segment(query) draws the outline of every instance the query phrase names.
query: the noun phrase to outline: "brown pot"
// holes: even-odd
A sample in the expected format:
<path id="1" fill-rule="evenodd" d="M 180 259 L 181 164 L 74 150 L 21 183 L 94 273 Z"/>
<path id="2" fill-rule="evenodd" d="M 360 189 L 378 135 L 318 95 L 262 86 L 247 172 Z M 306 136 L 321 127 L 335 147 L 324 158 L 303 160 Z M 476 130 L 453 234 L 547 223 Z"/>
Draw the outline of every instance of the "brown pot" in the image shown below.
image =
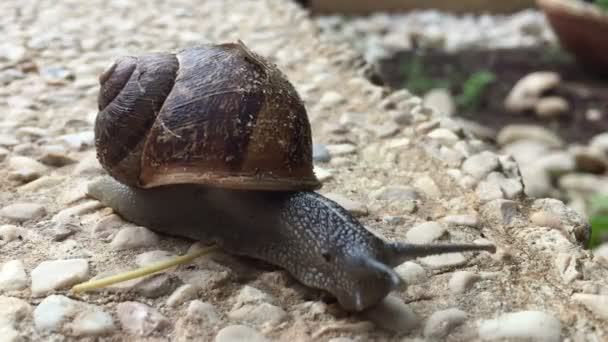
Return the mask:
<path id="1" fill-rule="evenodd" d="M 584 2 L 580 0 L 537 0 L 537 4 L 545 13 L 562 46 L 576 57 L 579 62 L 589 69 L 599 72 L 608 74 L 608 11 L 604 11 L 594 4 Z"/>

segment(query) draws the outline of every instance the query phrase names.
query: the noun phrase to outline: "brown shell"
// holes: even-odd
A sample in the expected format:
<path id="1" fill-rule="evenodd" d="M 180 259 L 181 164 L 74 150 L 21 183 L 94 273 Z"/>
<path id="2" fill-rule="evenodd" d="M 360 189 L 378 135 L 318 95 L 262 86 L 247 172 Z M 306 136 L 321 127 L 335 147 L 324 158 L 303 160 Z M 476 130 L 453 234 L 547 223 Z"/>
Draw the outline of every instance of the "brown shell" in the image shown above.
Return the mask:
<path id="1" fill-rule="evenodd" d="M 126 184 L 147 188 L 172 184 L 191 183 L 239 189 L 260 190 L 312 190 L 321 186 L 313 171 L 311 130 L 305 108 L 293 86 L 276 67 L 250 51 L 240 42 L 236 44 L 208 45 L 184 50 L 177 54 L 156 54 L 137 57 L 124 57 L 118 60 L 100 76 L 99 113 L 96 120 L 95 131 L 97 154 L 102 165 L 116 179 Z"/>

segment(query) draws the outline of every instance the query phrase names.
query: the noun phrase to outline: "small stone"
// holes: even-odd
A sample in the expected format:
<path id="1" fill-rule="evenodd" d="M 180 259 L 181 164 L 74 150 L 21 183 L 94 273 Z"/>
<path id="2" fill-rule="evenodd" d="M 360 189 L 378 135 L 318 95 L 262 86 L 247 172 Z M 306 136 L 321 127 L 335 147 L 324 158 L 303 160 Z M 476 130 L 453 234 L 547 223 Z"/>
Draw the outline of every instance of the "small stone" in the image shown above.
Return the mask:
<path id="1" fill-rule="evenodd" d="M 0 134 L 0 146 L 9 147 L 19 144 L 19 140 L 17 140 L 14 136 L 2 134 Z"/>
<path id="2" fill-rule="evenodd" d="M 531 73 L 523 77 L 515 84 L 505 99 L 505 106 L 509 111 L 520 112 L 534 108 L 543 93 L 558 86 L 561 82 L 561 78 L 559 74 L 555 72 L 541 71 Z"/>
<path id="3" fill-rule="evenodd" d="M 400 265 L 395 268 L 395 272 L 402 278 L 406 285 L 411 285 L 420 284 L 425 282 L 427 278 L 426 270 L 415 262 L 407 261 Z"/>
<path id="4" fill-rule="evenodd" d="M 473 272 L 465 271 L 458 271 L 454 272 L 448 283 L 448 286 L 451 292 L 455 294 L 460 294 L 464 293 L 470 289 L 477 281 L 481 279 L 481 277 Z"/>
<path id="5" fill-rule="evenodd" d="M 358 217 L 367 215 L 368 211 L 367 207 L 361 202 L 352 200 L 348 198 L 341 194 L 335 193 L 328 193 L 323 195 L 333 201 L 337 203 L 344 208 L 354 216 Z"/>
<path id="6" fill-rule="evenodd" d="M 487 181 L 491 183 L 495 184 L 499 186 L 505 198 L 509 199 L 513 199 L 523 194 L 523 186 L 519 179 L 506 178 L 502 173 L 496 172 L 491 172 L 487 177 Z"/>
<path id="7" fill-rule="evenodd" d="M 366 317 L 380 327 L 387 330 L 399 333 L 406 333 L 416 328 L 420 323 L 419 319 L 412 309 L 399 298 L 389 294 L 384 300 L 375 306 L 369 309 L 365 313 Z"/>
<path id="8" fill-rule="evenodd" d="M 542 168 L 535 165 L 522 165 L 520 170 L 522 178 L 524 185 L 524 192 L 530 197 L 536 198 L 540 198 L 548 196 L 551 192 L 553 188 L 548 172 Z"/>
<path id="9" fill-rule="evenodd" d="M 267 303 L 276 303 L 276 299 L 270 295 L 254 287 L 247 285 L 245 285 L 239 292 L 236 298 L 236 302 L 234 307 L 237 308 L 246 304 L 257 304 L 266 302 Z"/>
<path id="10" fill-rule="evenodd" d="M 32 294 L 36 296 L 47 293 L 54 290 L 61 289 L 78 283 L 88 279 L 89 268 L 88 261 L 84 259 L 69 259 L 65 260 L 44 261 L 31 271 L 32 282 L 31 287 Z"/>
<path id="11" fill-rule="evenodd" d="M 333 178 L 333 174 L 330 171 L 315 165 L 314 168 L 314 172 L 317 178 L 320 182 L 325 182 Z"/>
<path id="12" fill-rule="evenodd" d="M 602 176 L 584 173 L 570 173 L 559 178 L 558 183 L 560 189 L 587 194 L 600 194 L 608 192 L 608 180 Z"/>
<path id="13" fill-rule="evenodd" d="M 487 181 L 482 181 L 477 185 L 476 189 L 476 193 L 481 203 L 486 203 L 495 200 L 504 198 L 503 192 L 499 185 L 495 183 Z"/>
<path id="14" fill-rule="evenodd" d="M 45 174 L 48 170 L 47 166 L 31 158 L 22 156 L 14 156 L 9 158 L 8 163 L 9 169 L 11 170 L 10 177 L 13 179 L 23 182 L 28 182 L 36 179 L 40 177 Z"/>
<path id="15" fill-rule="evenodd" d="M 548 173 L 554 176 L 557 176 L 574 171 L 576 167 L 576 162 L 574 157 L 571 153 L 563 151 L 556 151 L 539 157 L 535 163 L 538 167 L 544 170 Z"/>
<path id="16" fill-rule="evenodd" d="M 604 243 L 602 244 L 593 250 L 593 254 L 596 256 L 600 256 L 603 257 L 608 258 L 608 243 Z"/>
<path id="17" fill-rule="evenodd" d="M 417 191 L 412 187 L 408 186 L 393 185 L 391 186 L 386 186 L 379 189 L 370 193 L 370 197 L 371 197 L 377 200 L 391 201 L 410 201 L 415 200 L 419 198 Z"/>
<path id="18" fill-rule="evenodd" d="M 601 133 L 596 135 L 590 140 L 589 145 L 591 147 L 595 149 L 601 150 L 606 155 L 608 155 L 608 132 L 604 132 L 606 133 Z M 2 145 L 1 143 L 0 141 L 0 145 Z"/>
<path id="19" fill-rule="evenodd" d="M 39 178 L 21 186 L 18 188 L 18 192 L 22 193 L 35 192 L 53 187 L 63 182 L 66 178 L 59 176 L 43 176 Z"/>
<path id="20" fill-rule="evenodd" d="M 0 268 L 0 291 L 16 291 L 21 290 L 26 288 L 28 284 L 28 279 L 23 262 L 20 260 L 12 260 L 3 264 L 2 268 Z"/>
<path id="21" fill-rule="evenodd" d="M 116 312 L 122 327 L 122 329 L 133 335 L 145 336 L 150 335 L 156 331 L 160 331 L 171 325 L 170 321 L 155 309 L 145 304 L 137 302 L 121 302 L 116 307 Z"/>
<path id="22" fill-rule="evenodd" d="M 467 313 L 457 308 L 450 308 L 448 309 L 434 312 L 427 320 L 424 328 L 423 333 L 426 338 L 439 339 L 443 339 L 455 328 L 463 324 L 467 318 Z"/>
<path id="23" fill-rule="evenodd" d="M 489 151 L 485 151 L 474 155 L 466 159 L 462 165 L 462 170 L 477 179 L 481 179 L 487 176 L 491 172 L 499 168 L 499 160 L 497 155 Z"/>
<path id="24" fill-rule="evenodd" d="M 34 311 L 34 322 L 36 329 L 41 331 L 56 332 L 70 329 L 75 336 L 97 336 L 106 334 L 115 330 L 114 322 L 111 315 L 104 311 L 98 306 L 73 300 L 61 295 L 52 295 L 47 297 L 38 305 Z"/>
<path id="25" fill-rule="evenodd" d="M 547 96 L 539 99 L 536 103 L 534 109 L 537 115 L 542 118 L 553 118 L 557 117 L 566 113 L 570 110 L 570 104 L 564 98 L 557 96 Z"/>
<path id="26" fill-rule="evenodd" d="M 42 154 L 39 159 L 39 161 L 47 165 L 57 167 L 61 167 L 67 165 L 73 164 L 78 161 L 68 156 L 66 148 L 60 145 L 48 145 L 40 148 Z"/>
<path id="27" fill-rule="evenodd" d="M 26 232 L 23 228 L 12 225 L 4 225 L 0 226 L 0 242 L 5 243 L 11 242 L 17 240 L 23 240 L 24 235 L 25 237 Z"/>
<path id="28" fill-rule="evenodd" d="M 313 161 L 316 162 L 320 162 L 325 163 L 330 161 L 331 160 L 331 156 L 329 151 L 324 144 L 313 144 Z"/>
<path id="29" fill-rule="evenodd" d="M 279 307 L 268 303 L 263 303 L 259 304 L 247 304 L 231 311 L 228 315 L 229 319 L 248 322 L 256 325 L 275 326 L 287 319 L 287 313 Z"/>
<path id="30" fill-rule="evenodd" d="M 145 247 L 150 247 L 158 244 L 159 238 L 154 232 L 144 227 L 126 227 L 118 231 L 109 245 L 115 250 L 121 250 Z"/>
<path id="31" fill-rule="evenodd" d="M 427 176 L 422 176 L 415 179 L 413 183 L 413 187 L 417 190 L 425 195 L 430 198 L 437 199 L 441 197 L 441 191 L 435 182 L 431 177 Z"/>
<path id="32" fill-rule="evenodd" d="M 502 153 L 509 155 L 519 164 L 520 168 L 529 164 L 534 164 L 544 157 L 550 155 L 550 151 L 554 151 L 544 144 L 544 143 L 528 139 L 522 139 L 508 144 L 502 148 Z"/>
<path id="33" fill-rule="evenodd" d="M 319 101 L 319 103 L 325 107 L 332 107 L 340 104 L 344 102 L 345 98 L 339 93 L 334 91 L 326 91 L 321 97 Z"/>
<path id="34" fill-rule="evenodd" d="M 87 147 L 93 146 L 94 141 L 94 131 L 85 131 L 83 132 L 74 133 L 63 135 L 58 137 L 58 140 L 63 143 L 68 147 L 76 151 L 80 151 Z"/>
<path id="35" fill-rule="evenodd" d="M 454 113 L 455 107 L 454 101 L 449 89 L 439 88 L 435 88 L 426 93 L 423 98 L 423 103 L 425 107 L 431 108 L 438 112 L 441 115 L 450 116 Z"/>
<path id="36" fill-rule="evenodd" d="M 440 220 L 445 223 L 451 226 L 458 226 L 479 227 L 479 219 L 478 215 L 463 215 L 452 215 L 446 216 Z"/>
<path id="37" fill-rule="evenodd" d="M 192 300 L 188 306 L 186 314 L 191 319 L 198 321 L 203 321 L 213 325 L 217 324 L 220 320 L 220 318 L 215 307 L 211 304 L 203 302 L 199 300 Z"/>
<path id="38" fill-rule="evenodd" d="M 72 221 L 80 216 L 93 212 L 104 207 L 99 201 L 95 200 L 90 200 L 78 204 L 72 207 L 66 208 L 60 211 L 51 218 L 51 221 L 55 223 L 61 223 L 68 222 Z"/>
<path id="39" fill-rule="evenodd" d="M 135 257 L 135 263 L 140 267 L 145 267 L 154 264 L 167 261 L 173 259 L 178 256 L 168 251 L 160 250 L 154 250 L 146 252 L 140 254 Z"/>
<path id="40" fill-rule="evenodd" d="M 219 331 L 215 337 L 215 342 L 270 342 L 270 340 L 266 338 L 254 329 L 244 325 L 231 325 L 223 328 Z"/>
<path id="41" fill-rule="evenodd" d="M 460 266 L 466 263 L 467 259 L 462 253 L 456 252 L 458 253 L 447 253 L 438 255 L 434 255 L 420 258 L 420 262 L 429 267 L 433 269 L 448 267 Z"/>
<path id="42" fill-rule="evenodd" d="M 184 284 L 179 287 L 171 294 L 167 300 L 167 305 L 170 307 L 177 307 L 182 304 L 190 300 L 197 298 L 198 294 L 198 288 L 192 285 L 188 284 Z"/>
<path id="43" fill-rule="evenodd" d="M 572 295 L 572 300 L 581 304 L 598 317 L 603 320 L 608 320 L 608 295 L 603 295 L 585 294 L 577 293 Z"/>
<path id="44" fill-rule="evenodd" d="M 34 203 L 15 203 L 0 209 L 0 216 L 16 222 L 23 222 L 40 218 L 46 215 L 46 210 L 42 205 Z"/>
<path id="45" fill-rule="evenodd" d="M 174 290 L 181 285 L 181 281 L 176 277 L 172 275 L 165 273 L 161 273 L 159 274 L 155 274 L 145 279 L 140 282 L 135 286 L 134 291 L 138 294 L 148 298 L 155 298 L 166 295 Z"/>
<path id="46" fill-rule="evenodd" d="M 533 140 L 541 143 L 550 148 L 561 148 L 564 144 L 560 137 L 545 127 L 541 126 L 518 124 L 511 124 L 502 128 L 498 134 L 497 138 L 497 142 L 500 146 L 504 146 L 520 140 Z"/>
<path id="47" fill-rule="evenodd" d="M 28 340 L 26 333 L 22 327 L 21 323 L 30 319 L 32 312 L 31 306 L 26 302 L 20 299 L 6 296 L 0 296 L 0 332 L 2 337 L 2 341 L 11 342 L 20 342 Z"/>
<path id="48" fill-rule="evenodd" d="M 478 327 L 478 333 L 480 338 L 484 340 L 531 340 L 541 342 L 559 342 L 561 334 L 561 322 L 553 316 L 547 313 L 538 311 L 521 311 L 517 312 L 504 314 L 495 319 L 485 320 L 479 322 Z"/>
<path id="49" fill-rule="evenodd" d="M 437 128 L 427 134 L 427 136 L 438 141 L 442 144 L 447 146 L 451 146 L 455 144 L 455 143 L 459 141 L 459 138 L 455 133 L 448 129 L 444 128 Z"/>
<path id="50" fill-rule="evenodd" d="M 489 202 L 485 204 L 482 208 L 482 214 L 492 221 L 501 225 L 509 225 L 513 223 L 517 218 L 518 214 L 518 210 L 517 203 L 511 200 L 498 199 Z"/>
<path id="51" fill-rule="evenodd" d="M 436 222 L 430 221 L 416 225 L 406 232 L 406 239 L 408 242 L 422 244 L 427 244 L 434 241 L 438 239 L 446 233 L 446 229 L 440 224 Z"/>
<path id="52" fill-rule="evenodd" d="M 379 125 L 375 125 L 370 127 L 371 131 L 379 138 L 383 139 L 384 138 L 388 138 L 394 136 L 400 131 L 400 128 L 396 123 L 389 121 Z"/>
<path id="53" fill-rule="evenodd" d="M 327 145 L 326 148 L 329 152 L 332 157 L 337 156 L 341 156 L 355 153 L 357 150 L 356 146 L 351 144 L 346 143 L 344 144 Z"/>

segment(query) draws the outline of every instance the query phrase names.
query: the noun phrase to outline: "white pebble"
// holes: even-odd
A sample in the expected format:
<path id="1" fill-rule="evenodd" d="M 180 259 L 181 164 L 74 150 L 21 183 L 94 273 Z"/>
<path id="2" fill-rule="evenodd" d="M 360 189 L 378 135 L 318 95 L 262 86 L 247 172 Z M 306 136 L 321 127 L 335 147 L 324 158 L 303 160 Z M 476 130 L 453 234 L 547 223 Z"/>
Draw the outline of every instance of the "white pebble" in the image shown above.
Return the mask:
<path id="1" fill-rule="evenodd" d="M 73 300 L 61 295 L 52 295 L 47 297 L 38 305 L 34 311 L 34 322 L 36 329 L 42 331 L 56 332 L 71 328 L 73 334 L 79 336 L 92 336 L 103 335 L 116 329 L 111 315 L 98 306 Z"/>
<path id="2" fill-rule="evenodd" d="M 287 313 L 280 307 L 267 303 L 263 303 L 259 304 L 248 304 L 244 305 L 239 308 L 232 311 L 228 314 L 228 317 L 233 320 L 248 322 L 252 324 L 263 326 L 275 326 L 287 319 Z"/>
<path id="3" fill-rule="evenodd" d="M 412 309 L 399 298 L 389 294 L 382 302 L 366 311 L 365 316 L 370 320 L 380 327 L 395 332 L 402 333 L 406 333 L 417 327 L 420 323 L 419 319 Z"/>
<path id="4" fill-rule="evenodd" d="M 420 262 L 429 267 L 434 269 L 446 267 L 460 266 L 466 263 L 467 259 L 462 253 L 456 252 L 458 253 L 448 253 L 437 255 L 428 256 L 420 259 Z"/>
<path id="5" fill-rule="evenodd" d="M 491 152 L 487 151 L 483 151 L 470 157 L 465 160 L 462 166 L 463 171 L 477 179 L 481 179 L 485 177 L 491 172 L 499 168 L 499 160 L 497 155 Z"/>
<path id="6" fill-rule="evenodd" d="M 28 281 L 27 275 L 25 270 L 25 266 L 21 260 L 12 260 L 5 263 L 0 270 L 0 291 L 12 291 L 21 290 L 27 287 Z"/>
<path id="7" fill-rule="evenodd" d="M 146 336 L 170 326 L 170 321 L 155 309 L 145 304 L 134 302 L 121 302 L 116 307 L 116 312 L 123 330 L 135 335 Z"/>
<path id="8" fill-rule="evenodd" d="M 192 300 L 188 306 L 187 311 L 187 316 L 191 319 L 199 321 L 204 321 L 209 323 L 213 325 L 219 322 L 220 318 L 215 307 L 211 304 L 203 302 L 199 300 Z"/>
<path id="9" fill-rule="evenodd" d="M 427 319 L 423 333 L 426 338 L 441 339 L 446 337 L 450 332 L 452 330 L 466 321 L 467 317 L 466 312 L 456 308 L 450 308 L 445 310 L 435 312 Z"/>
<path id="10" fill-rule="evenodd" d="M 459 141 L 459 138 L 455 133 L 448 129 L 444 128 L 437 128 L 427 134 L 427 136 L 435 140 L 437 140 L 442 144 L 447 146 L 451 146 L 455 144 L 455 143 Z"/>
<path id="11" fill-rule="evenodd" d="M 462 215 L 452 215 L 446 216 L 440 220 L 449 225 L 459 226 L 478 227 L 479 225 L 479 219 L 477 215 L 470 215 L 464 214 Z"/>
<path id="12" fill-rule="evenodd" d="M 140 254 L 135 257 L 135 263 L 140 267 L 145 267 L 157 263 L 167 261 L 173 259 L 177 257 L 176 255 L 170 252 L 162 250 L 154 250 L 146 252 Z"/>
<path id="13" fill-rule="evenodd" d="M 417 225 L 408 230 L 406 234 L 406 240 L 411 243 L 426 244 L 435 241 L 446 233 L 446 228 L 437 222 L 429 221 Z"/>
<path id="14" fill-rule="evenodd" d="M 169 297 L 167 300 L 167 305 L 170 307 L 176 307 L 190 300 L 195 299 L 198 295 L 198 288 L 192 285 L 188 284 L 184 284 L 176 289 Z"/>
<path id="15" fill-rule="evenodd" d="M 65 260 L 44 261 L 32 270 L 31 275 L 32 280 L 31 289 L 33 295 L 39 295 L 47 293 L 54 290 L 64 288 L 86 280 L 88 279 L 89 268 L 88 261 L 84 259 L 69 259 Z"/>
<path id="16" fill-rule="evenodd" d="M 14 179 L 24 182 L 28 182 L 36 179 L 42 176 L 48 171 L 48 167 L 41 163 L 31 158 L 22 156 L 12 156 L 8 161 L 9 168 L 11 171 L 10 176 Z"/>
<path id="17" fill-rule="evenodd" d="M 553 316 L 547 313 L 538 311 L 520 311 L 522 312 L 508 313 L 503 315 L 495 319 L 481 321 L 478 326 L 478 333 L 480 338 L 486 340 L 512 340 L 516 339 L 521 340 L 531 340 L 541 342 L 556 342 L 560 341 L 561 329 L 561 322 Z"/>
<path id="18" fill-rule="evenodd" d="M 411 285 L 423 283 L 427 278 L 426 270 L 415 262 L 407 261 L 402 264 L 396 267 L 395 271 L 403 280 L 407 285 Z"/>
<path id="19" fill-rule="evenodd" d="M 144 227 L 130 227 L 126 227 L 117 232 L 109 245 L 115 250 L 121 250 L 134 248 L 149 247 L 158 244 L 159 238 L 154 232 Z"/>
<path id="20" fill-rule="evenodd" d="M 11 242 L 15 240 L 19 240 L 23 239 L 26 233 L 25 229 L 22 228 L 17 226 L 11 225 L 4 225 L 0 226 L 0 240 L 4 243 L 6 243 Z"/>
<path id="21" fill-rule="evenodd" d="M 26 332 L 20 326 L 22 322 L 30 320 L 32 309 L 30 305 L 23 300 L 16 298 L 4 296 L 0 296 L 0 330 L 2 341 L 11 342 L 21 342 L 27 340 Z"/>
<path id="22" fill-rule="evenodd" d="M 272 296 L 254 287 L 245 284 L 236 297 L 236 301 L 234 307 L 237 308 L 246 304 L 256 304 L 265 302 L 270 303 L 276 303 L 276 299 Z"/>
<path id="23" fill-rule="evenodd" d="M 3 207 L 0 211 L 0 216 L 4 217 L 10 220 L 17 222 L 22 222 L 43 217 L 46 213 L 44 206 L 36 203 L 16 203 Z"/>
<path id="24" fill-rule="evenodd" d="M 244 325 L 231 325 L 223 328 L 219 331 L 215 337 L 215 342 L 270 342 L 270 341 L 254 329 Z"/>
<path id="25" fill-rule="evenodd" d="M 461 294 L 467 291 L 479 280 L 480 280 L 480 276 L 472 272 L 466 271 L 458 271 L 453 274 L 448 283 L 448 287 L 452 293 L 457 294 Z"/>
<path id="26" fill-rule="evenodd" d="M 363 216 L 368 214 L 368 210 L 366 206 L 361 202 L 350 199 L 345 196 L 341 194 L 335 193 L 328 193 L 323 195 L 333 201 L 337 203 L 356 217 Z"/>

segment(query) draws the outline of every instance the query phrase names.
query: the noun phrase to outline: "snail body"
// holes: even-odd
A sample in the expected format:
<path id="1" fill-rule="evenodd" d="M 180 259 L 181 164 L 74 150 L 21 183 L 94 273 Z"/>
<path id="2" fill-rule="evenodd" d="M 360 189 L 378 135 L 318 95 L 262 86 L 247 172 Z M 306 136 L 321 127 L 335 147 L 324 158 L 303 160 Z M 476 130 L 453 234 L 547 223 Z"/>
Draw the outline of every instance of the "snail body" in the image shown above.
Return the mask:
<path id="1" fill-rule="evenodd" d="M 294 88 L 277 68 L 239 43 L 203 46 L 182 51 L 176 55 L 164 54 L 122 58 L 101 75 L 100 108 L 95 127 L 98 158 L 111 177 L 103 176 L 89 186 L 89 193 L 127 220 L 165 234 L 215 242 L 227 252 L 260 259 L 283 268 L 303 284 L 330 292 L 345 310 L 360 311 L 375 305 L 402 282 L 393 267 L 408 259 L 435 254 L 462 251 L 493 251 L 495 246 L 467 244 L 422 245 L 388 242 L 369 231 L 343 207 L 313 191 L 321 187 L 312 170 L 312 139 L 306 111 Z"/>

